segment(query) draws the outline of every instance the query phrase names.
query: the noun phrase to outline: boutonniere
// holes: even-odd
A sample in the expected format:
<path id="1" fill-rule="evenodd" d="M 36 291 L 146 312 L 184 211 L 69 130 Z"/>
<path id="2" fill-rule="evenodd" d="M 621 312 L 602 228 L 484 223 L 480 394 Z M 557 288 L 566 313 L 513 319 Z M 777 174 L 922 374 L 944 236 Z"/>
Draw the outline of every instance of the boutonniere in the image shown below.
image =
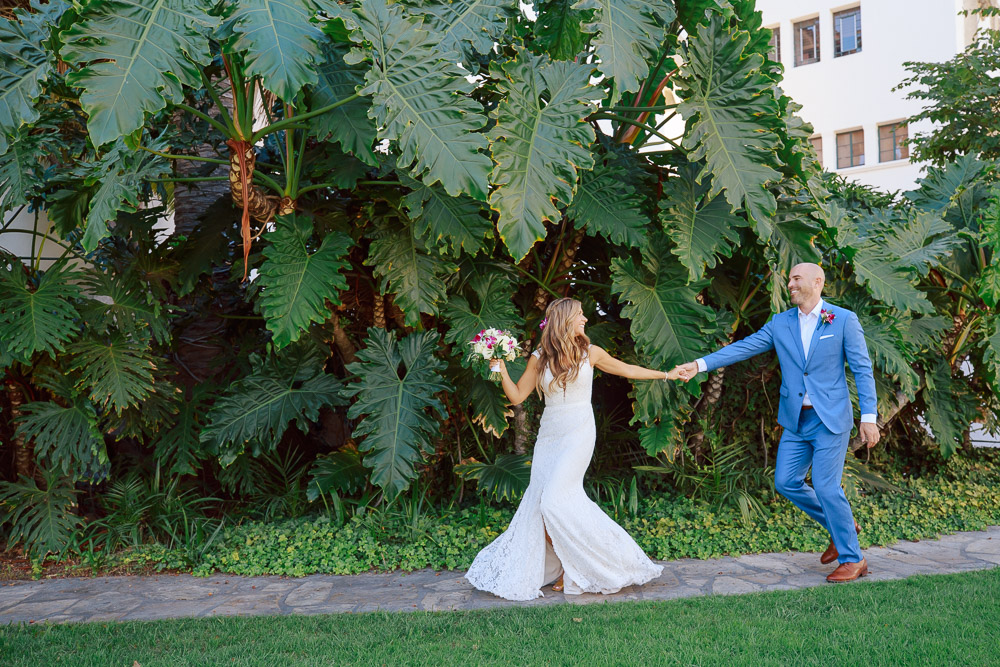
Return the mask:
<path id="1" fill-rule="evenodd" d="M 825 309 L 821 309 L 820 314 L 820 318 L 823 323 L 828 324 L 832 324 L 835 317 L 834 313 Z"/>

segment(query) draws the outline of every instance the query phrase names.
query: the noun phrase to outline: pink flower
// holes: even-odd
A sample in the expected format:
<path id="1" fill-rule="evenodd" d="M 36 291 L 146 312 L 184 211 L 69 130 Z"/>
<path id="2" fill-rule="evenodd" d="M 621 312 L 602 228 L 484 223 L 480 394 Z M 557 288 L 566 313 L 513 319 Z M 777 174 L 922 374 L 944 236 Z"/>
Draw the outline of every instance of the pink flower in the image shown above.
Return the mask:
<path id="1" fill-rule="evenodd" d="M 539 328 L 542 329 L 547 325 L 547 317 L 543 319 L 543 321 L 539 324 Z"/>
<path id="2" fill-rule="evenodd" d="M 825 309 L 821 309 L 820 314 L 820 318 L 822 322 L 826 324 L 830 324 L 834 321 L 835 315 L 834 313 Z"/>

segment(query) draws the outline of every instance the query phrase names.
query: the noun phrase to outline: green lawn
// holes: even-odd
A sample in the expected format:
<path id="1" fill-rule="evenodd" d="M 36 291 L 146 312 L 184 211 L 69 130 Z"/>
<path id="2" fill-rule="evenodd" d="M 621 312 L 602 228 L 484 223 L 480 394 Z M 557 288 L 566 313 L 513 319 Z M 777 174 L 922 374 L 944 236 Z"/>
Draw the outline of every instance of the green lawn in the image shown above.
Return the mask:
<path id="1" fill-rule="evenodd" d="M 143 665 L 287 665 L 512 664 L 599 665 L 638 664 L 716 665 L 1000 665 L 1000 568 L 985 572 L 913 578 L 901 581 L 828 586 L 808 590 L 670 601 L 520 608 L 478 612 L 416 613 L 210 619 L 52 626 L 11 626 L 0 628 L 0 661 L 5 665 Z"/>

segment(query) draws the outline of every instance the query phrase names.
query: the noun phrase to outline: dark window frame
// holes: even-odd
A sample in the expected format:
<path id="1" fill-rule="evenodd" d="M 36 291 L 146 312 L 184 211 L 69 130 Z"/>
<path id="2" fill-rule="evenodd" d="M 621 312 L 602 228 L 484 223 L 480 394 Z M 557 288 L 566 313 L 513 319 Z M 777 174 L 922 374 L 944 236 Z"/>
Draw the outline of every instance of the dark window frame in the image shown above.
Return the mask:
<path id="1" fill-rule="evenodd" d="M 794 65 L 797 67 L 821 61 L 820 38 L 820 28 L 819 17 L 814 17 L 793 23 L 794 49 Z M 813 56 L 808 58 L 803 57 L 802 37 L 806 29 L 811 29 L 813 36 Z"/>
<path id="2" fill-rule="evenodd" d="M 904 121 L 882 124 L 878 126 L 879 150 L 879 162 L 889 162 L 901 160 L 905 160 L 909 158 L 909 148 L 906 142 L 908 138 L 908 124 Z M 890 134 L 883 136 L 883 130 L 889 130 Z M 890 153 L 891 157 L 885 158 L 886 153 Z M 886 148 L 886 140 L 891 141 Z M 899 132 L 899 128 L 902 128 L 902 133 Z"/>
<path id="3" fill-rule="evenodd" d="M 771 41 L 769 39 L 769 57 L 776 62 L 781 63 L 781 39 L 780 26 L 776 26 L 769 29 L 772 31 Z"/>
<path id="4" fill-rule="evenodd" d="M 823 139 L 822 135 L 816 135 L 809 137 L 809 141 L 817 155 L 818 162 L 821 167 L 823 166 Z"/>
<path id="5" fill-rule="evenodd" d="M 865 165 L 864 129 L 860 128 L 836 133 L 837 143 L 836 149 L 837 153 L 837 169 L 846 169 Z M 847 136 L 848 138 L 847 144 L 843 144 L 840 138 Z M 860 134 L 860 141 L 854 141 L 856 134 Z M 855 153 L 855 146 L 860 146 L 860 153 Z M 846 148 L 848 152 L 846 155 L 841 151 Z M 846 158 L 847 164 L 844 164 Z"/>
<path id="6" fill-rule="evenodd" d="M 834 57 L 839 57 L 855 53 L 862 52 L 861 5 L 848 9 L 833 13 L 834 50 Z M 855 17 L 854 21 L 855 39 L 855 48 L 846 50 L 842 49 L 842 21 L 850 17 Z"/>

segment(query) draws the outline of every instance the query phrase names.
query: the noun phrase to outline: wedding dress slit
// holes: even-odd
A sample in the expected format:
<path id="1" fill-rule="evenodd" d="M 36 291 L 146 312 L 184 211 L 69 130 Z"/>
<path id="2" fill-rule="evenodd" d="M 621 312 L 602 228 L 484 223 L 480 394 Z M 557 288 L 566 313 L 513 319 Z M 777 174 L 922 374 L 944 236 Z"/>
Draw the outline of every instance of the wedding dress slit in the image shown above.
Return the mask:
<path id="1" fill-rule="evenodd" d="M 660 575 L 662 567 L 652 562 L 626 532 L 587 497 L 583 489 L 583 479 L 594 450 L 596 431 L 591 400 L 593 369 L 585 358 L 576 379 L 563 390 L 559 388 L 545 391 L 545 405 L 534 450 L 529 485 L 507 530 L 478 554 L 465 578 L 476 587 L 510 600 L 529 600 L 542 596 L 541 588 L 563 575 L 565 594 L 596 593 L 613 593 L 627 586 L 642 584 Z M 553 375 L 546 367 L 543 384 L 546 388 Z M 544 538 L 547 531 L 551 544 Z"/>

